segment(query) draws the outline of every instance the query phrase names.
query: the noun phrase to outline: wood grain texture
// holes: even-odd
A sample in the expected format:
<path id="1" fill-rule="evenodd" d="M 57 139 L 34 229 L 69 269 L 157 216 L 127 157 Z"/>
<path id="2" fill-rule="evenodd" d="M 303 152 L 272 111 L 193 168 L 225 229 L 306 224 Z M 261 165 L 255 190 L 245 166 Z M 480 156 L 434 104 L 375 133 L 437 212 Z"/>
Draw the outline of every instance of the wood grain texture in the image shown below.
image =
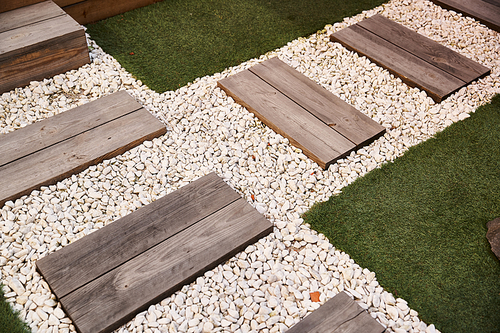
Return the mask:
<path id="1" fill-rule="evenodd" d="M 367 57 L 373 62 L 386 69 L 393 74 L 401 78 L 404 82 L 413 87 L 417 87 L 423 90 L 437 102 L 439 102 L 466 84 L 463 81 L 436 67 L 431 65 L 419 58 L 378 36 L 356 24 L 338 31 L 330 36 L 331 41 L 340 43 L 345 47 Z"/>
<path id="2" fill-rule="evenodd" d="M 58 16 L 62 16 L 67 14 L 63 10 L 51 1 L 44 1 L 33 5 L 17 9 L 8 13 L 0 13 L 0 33 L 17 28 L 34 23 L 49 19 Z"/>
<path id="3" fill-rule="evenodd" d="M 328 126 L 323 122 L 308 112 L 248 70 L 218 81 L 218 86 L 236 101 L 258 117 L 264 123 L 278 133 L 289 139 L 292 144 L 302 149 L 305 154 L 325 169 L 336 160 L 345 156 L 355 148 L 354 144 Z"/>
<path id="4" fill-rule="evenodd" d="M 499 32 L 500 32 L 500 1 L 496 0 L 430 0 L 443 8 L 462 13 L 479 21 L 488 27 Z"/>
<path id="5" fill-rule="evenodd" d="M 205 218 L 240 198 L 237 192 L 233 190 L 219 177 L 215 174 L 211 173 L 120 219 L 108 225 L 104 228 L 87 236 L 41 259 L 36 262 L 37 268 L 43 276 L 56 296 L 60 299 L 77 289 L 121 265 L 131 259 Z"/>
<path id="6" fill-rule="evenodd" d="M 149 140 L 166 132 L 165 126 L 144 109 L 134 112 L 67 140 L 54 145 L 49 149 L 44 149 L 8 164 L 0 168 L 0 206 L 9 200 L 13 200 L 43 186 L 52 184 L 73 174 L 83 170 L 89 166 L 122 153 L 146 140 Z"/>
<path id="7" fill-rule="evenodd" d="M 376 122 L 313 81 L 284 63 L 277 58 L 273 58 L 252 67 L 249 70 L 276 89 L 335 130 L 357 146 L 362 146 L 374 140 L 385 133 L 385 128 Z"/>
<path id="8" fill-rule="evenodd" d="M 0 13 L 1 13 L 17 9 L 23 7 L 31 5 L 41 2 L 45 0 L 1 0 L 0 3 Z"/>
<path id="9" fill-rule="evenodd" d="M 490 73 L 490 69 L 438 43 L 379 14 L 377 14 L 358 23 L 358 25 L 386 40 L 420 58 L 426 62 L 439 68 L 467 83 L 471 82 Z"/>
<path id="10" fill-rule="evenodd" d="M 95 101 L 88 103 L 71 110 L 66 111 L 44 120 L 29 125 L 7 134 L 0 134 L 0 167 L 19 159 L 63 141 L 76 136 L 103 124 L 135 111 L 143 107 L 132 97 L 125 91 L 120 91 Z"/>
<path id="11" fill-rule="evenodd" d="M 309 315 L 290 328 L 286 333 L 304 333 L 302 332 L 314 333 L 381 333 L 385 331 L 384 327 L 374 319 L 363 309 L 358 305 L 344 292 L 340 292 Z"/>
<path id="12" fill-rule="evenodd" d="M 109 332 L 127 321 L 139 312 L 145 310 L 148 306 L 161 300 L 209 269 L 226 260 L 249 245 L 272 231 L 273 225 L 269 222 L 243 199 L 238 200 L 175 235 L 110 272 L 91 282 L 60 300 L 62 305 L 81 333 Z"/>

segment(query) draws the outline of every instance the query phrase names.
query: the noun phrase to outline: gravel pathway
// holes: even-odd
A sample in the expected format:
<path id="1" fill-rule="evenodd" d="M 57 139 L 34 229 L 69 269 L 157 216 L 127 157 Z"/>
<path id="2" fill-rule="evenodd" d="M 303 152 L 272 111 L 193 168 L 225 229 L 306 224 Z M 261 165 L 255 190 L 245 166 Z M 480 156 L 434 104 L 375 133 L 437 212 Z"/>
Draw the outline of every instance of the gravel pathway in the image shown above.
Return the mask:
<path id="1" fill-rule="evenodd" d="M 198 79 L 174 92 L 155 93 L 134 79 L 110 56 L 106 54 L 92 41 L 92 63 L 82 68 L 0 95 L 0 134 L 8 132 L 124 88 L 168 126 L 168 133 L 49 187 L 44 187 L 1 208 L 0 276 L 7 296 L 35 332 L 75 332 L 74 328 L 46 284 L 35 270 L 36 260 L 78 239 L 212 171 L 220 176 L 276 225 L 274 232 L 229 260 L 136 317 L 117 332 L 277 332 L 284 331 L 340 291 L 345 290 L 391 332 L 437 332 L 433 325 L 420 321 L 418 313 L 378 285 L 375 273 L 358 266 L 348 255 L 337 250 L 324 236 L 313 231 L 299 217 L 316 202 L 324 201 L 360 176 L 401 155 L 411 146 L 423 141 L 452 123 L 466 118 L 479 106 L 488 102 L 495 93 L 500 93 L 500 35 L 469 18 L 444 10 L 425 0 L 407 1 L 396 0 L 333 25 L 307 38 L 300 38 L 279 49 L 220 73 Z M 217 80 L 242 70 L 274 55 L 278 57 L 386 127 L 388 131 L 384 137 L 333 165 L 325 172 L 281 136 L 273 132 L 216 87 Z M 380 13 L 492 69 L 491 75 L 469 85 L 438 105 L 417 89 L 409 88 L 380 67 L 328 40 L 329 34 L 376 13 Z M 310 292 L 320 292 L 320 302 L 310 301 Z"/>

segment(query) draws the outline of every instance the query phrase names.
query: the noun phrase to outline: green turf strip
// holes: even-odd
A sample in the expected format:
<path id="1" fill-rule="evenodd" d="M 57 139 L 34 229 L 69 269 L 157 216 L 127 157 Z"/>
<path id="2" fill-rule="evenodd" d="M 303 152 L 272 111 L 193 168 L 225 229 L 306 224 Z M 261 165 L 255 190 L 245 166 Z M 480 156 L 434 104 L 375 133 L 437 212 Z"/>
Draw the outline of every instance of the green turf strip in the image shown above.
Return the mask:
<path id="1" fill-rule="evenodd" d="M 408 301 L 410 307 L 418 311 L 421 319 L 428 323 L 434 323 L 443 333 L 500 332 L 500 261 L 495 257 L 485 236 L 487 231 L 486 223 L 500 216 L 500 95 L 496 95 L 491 104 L 479 108 L 470 118 L 452 125 L 425 142 L 409 149 L 403 156 L 360 178 L 342 190 L 340 195 L 331 197 L 327 202 L 315 204 L 312 209 L 304 214 L 305 222 L 310 223 L 312 228 L 328 237 L 333 245 L 349 254 L 359 265 L 375 271 L 379 282 L 387 290 Z"/>
<path id="2" fill-rule="evenodd" d="M 0 282 L 0 333 L 26 333 L 31 332 L 30 327 L 19 318 L 18 312 L 13 310 L 11 306 L 6 300 L 4 296 L 2 284 Z"/>
<path id="3" fill-rule="evenodd" d="M 234 66 L 280 47 L 301 36 L 306 36 L 324 28 L 325 24 L 332 24 L 343 19 L 382 4 L 383 0 L 318 0 L 314 1 L 290 0 L 167 0 L 141 8 L 87 26 L 87 31 L 100 47 L 117 59 L 124 68 L 152 89 L 158 92 L 178 89 L 197 78 L 223 71 L 227 67 Z"/>

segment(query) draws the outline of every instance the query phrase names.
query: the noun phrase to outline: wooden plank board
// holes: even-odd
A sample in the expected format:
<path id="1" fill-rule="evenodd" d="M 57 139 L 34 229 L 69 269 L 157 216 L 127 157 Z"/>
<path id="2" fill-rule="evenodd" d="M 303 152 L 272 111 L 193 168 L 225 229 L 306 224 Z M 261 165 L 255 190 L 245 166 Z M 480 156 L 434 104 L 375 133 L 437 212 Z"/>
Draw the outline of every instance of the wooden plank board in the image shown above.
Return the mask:
<path id="1" fill-rule="evenodd" d="M 436 67 L 413 55 L 409 52 L 396 46 L 388 40 L 380 37 L 356 24 L 330 35 L 330 39 L 334 42 L 338 42 L 348 49 L 352 50 L 368 58 L 375 63 L 388 70 L 393 74 L 399 77 L 410 86 L 417 87 L 423 90 L 437 102 L 439 102 L 467 84 L 463 81 L 441 69 Z"/>
<path id="2" fill-rule="evenodd" d="M 374 140 L 385 133 L 385 128 L 347 103 L 334 95 L 313 81 L 275 57 L 252 67 L 249 70 L 277 90 L 311 113 L 339 133 L 351 141 L 357 146 L 362 146 Z"/>
<path id="3" fill-rule="evenodd" d="M 304 332 L 313 333 L 380 333 L 385 332 L 385 328 L 373 318 L 344 292 L 340 292 L 302 320 L 290 328 L 287 333 L 300 333 Z"/>
<path id="4" fill-rule="evenodd" d="M 4 165 L 0 167 L 0 206 L 9 200 L 13 200 L 32 191 L 44 185 L 50 185 L 73 174 L 83 170 L 89 166 L 122 153 L 146 140 L 149 140 L 166 132 L 165 126 L 155 118 L 146 110 L 142 108 L 75 136 L 52 145 L 48 148 L 42 149 Z M 77 119 L 79 107 L 65 112 L 72 112 Z M 50 118 L 40 122 L 46 122 L 48 128 L 52 127 Z"/>
<path id="5" fill-rule="evenodd" d="M 88 103 L 78 107 L 77 115 L 69 110 L 51 117 L 49 121 L 40 121 L 19 129 L 7 134 L 0 135 L 0 166 L 3 166 L 18 159 L 29 155 L 80 134 L 89 130 L 142 108 L 138 102 L 125 91 L 120 91 L 99 99 L 97 103 Z"/>
<path id="6" fill-rule="evenodd" d="M 482 77 L 490 73 L 490 69 L 438 43 L 379 14 L 377 14 L 358 23 L 358 25 L 382 38 L 387 39 L 386 37 L 390 35 L 390 42 L 398 47 L 403 49 L 426 62 L 439 68 L 465 82 L 470 82 L 480 77 Z"/>
<path id="7" fill-rule="evenodd" d="M 53 18 L 57 16 L 62 16 L 66 15 L 62 9 L 51 1 L 45 1 L 40 3 L 25 7 L 19 9 L 8 13 L 0 13 L 0 33 L 34 23 Z"/>
<path id="8" fill-rule="evenodd" d="M 453 10 L 462 13 L 479 21 L 488 27 L 499 32 L 500 32 L 500 1 L 496 0 L 434 0 L 430 0 L 443 8 Z"/>
<path id="9" fill-rule="evenodd" d="M 124 261 L 110 270 L 105 264 L 101 274 L 79 287 L 77 283 L 74 290 L 59 298 L 62 306 L 72 320 L 78 331 L 82 333 L 109 332 L 126 322 L 139 312 L 145 310 L 150 305 L 160 301 L 207 270 L 230 258 L 250 244 L 270 233 L 273 228 L 272 224 L 268 221 L 219 178 L 214 174 L 206 176 L 179 190 L 180 194 L 174 192 L 155 202 L 97 231 L 38 261 L 37 266 L 52 289 L 55 270 L 50 265 L 55 265 L 64 270 L 64 265 L 80 265 L 79 267 L 71 268 L 55 279 L 77 280 L 82 272 L 79 268 L 90 267 L 97 259 L 106 260 L 118 254 Z M 150 238 L 156 231 L 163 233 L 151 243 Z M 81 266 L 79 261 L 88 259 L 92 261 L 85 266 Z M 100 248 L 104 246 L 113 252 L 112 256 Z M 167 213 L 174 206 L 175 213 Z M 62 266 L 58 261 L 62 259 L 66 261 Z M 194 213 L 188 212 L 194 208 L 199 211 Z M 107 240 L 115 243 L 109 245 L 105 244 Z M 196 202 L 201 202 L 202 208 L 198 207 Z M 126 231 L 132 231 L 135 235 L 129 235 Z M 79 250 L 86 250 L 85 254 L 80 254 Z M 93 254 L 96 250 L 101 254 Z M 142 229 L 135 232 L 134 228 Z"/>
<path id="10" fill-rule="evenodd" d="M 248 70 L 246 70 L 219 81 L 217 85 L 236 101 L 253 113 L 264 123 L 278 133 L 289 139 L 292 144 L 302 149 L 305 154 L 325 169 L 336 160 L 345 156 L 357 146 L 310 113 L 306 111 L 286 96 L 282 94 L 270 85 Z"/>
<path id="11" fill-rule="evenodd" d="M 0 13 L 9 11 L 17 9 L 23 7 L 31 5 L 44 1 L 45 0 L 1 0 L 0 3 Z"/>
<path id="12" fill-rule="evenodd" d="M 188 227 L 228 205 L 241 198 L 237 192 L 233 190 L 221 179 L 215 173 L 211 173 L 120 219 L 110 224 L 100 231 L 95 232 L 56 252 L 37 261 L 36 265 L 38 270 L 50 284 L 52 291 L 60 299 L 75 290 L 124 263 Z"/>

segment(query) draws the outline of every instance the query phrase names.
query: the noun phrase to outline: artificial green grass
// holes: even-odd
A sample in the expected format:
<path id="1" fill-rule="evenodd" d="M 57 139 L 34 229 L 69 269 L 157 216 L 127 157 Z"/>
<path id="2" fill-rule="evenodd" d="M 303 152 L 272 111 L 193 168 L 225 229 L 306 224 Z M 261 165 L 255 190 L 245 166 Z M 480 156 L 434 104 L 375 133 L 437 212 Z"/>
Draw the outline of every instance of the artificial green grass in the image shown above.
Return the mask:
<path id="1" fill-rule="evenodd" d="M 0 284 L 0 333 L 30 333 L 31 331 L 28 325 L 20 319 L 18 312 L 13 310 L 10 304 L 5 299 L 3 291 L 2 284 Z"/>
<path id="2" fill-rule="evenodd" d="M 178 89 L 197 78 L 223 71 L 227 67 L 234 66 L 280 47 L 301 36 L 307 36 L 342 19 L 375 7 L 386 1 L 380 0 L 318 0 L 314 1 L 290 0 L 167 0 L 141 8 L 87 26 L 89 35 L 108 53 L 117 59 L 124 68 L 152 89 L 158 92 Z"/>
<path id="3" fill-rule="evenodd" d="M 403 156 L 360 178 L 342 190 L 340 195 L 331 197 L 327 202 L 315 204 L 304 216 L 304 220 L 314 229 L 326 235 L 334 246 L 346 252 L 361 266 L 376 272 L 378 281 L 387 290 L 408 301 L 410 307 L 418 311 L 421 319 L 428 323 L 434 323 L 443 333 L 500 332 L 500 261 L 495 257 L 485 236 L 487 231 L 486 223 L 500 216 L 500 95 L 496 95 L 491 104 L 479 108 L 470 118 L 452 125 L 432 138 L 408 150 Z"/>

